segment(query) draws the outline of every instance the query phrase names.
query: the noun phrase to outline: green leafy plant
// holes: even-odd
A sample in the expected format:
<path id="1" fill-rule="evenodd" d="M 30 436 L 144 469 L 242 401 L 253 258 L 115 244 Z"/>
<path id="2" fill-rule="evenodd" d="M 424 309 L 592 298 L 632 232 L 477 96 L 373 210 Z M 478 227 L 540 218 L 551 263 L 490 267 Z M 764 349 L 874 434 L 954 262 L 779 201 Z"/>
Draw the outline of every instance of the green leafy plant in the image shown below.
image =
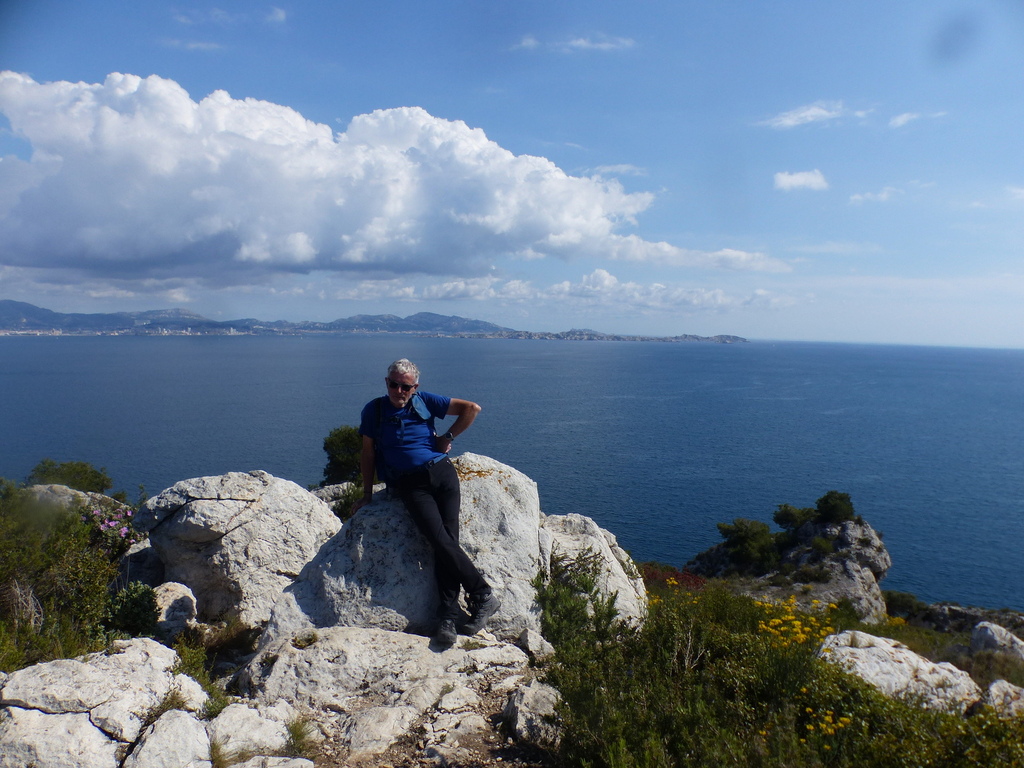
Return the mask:
<path id="1" fill-rule="evenodd" d="M 109 607 L 107 623 L 110 628 L 133 637 L 144 636 L 152 636 L 156 634 L 159 611 L 155 592 L 153 588 L 135 580 L 112 596 Z"/>
<path id="2" fill-rule="evenodd" d="M 35 466 L 26 479 L 26 485 L 60 484 L 83 492 L 105 493 L 113 486 L 113 482 L 104 468 L 97 469 L 87 462 L 72 461 L 59 463 L 49 458 L 44 458 Z"/>
<path id="3" fill-rule="evenodd" d="M 558 612 L 556 657 L 546 669 L 547 679 L 561 691 L 563 732 L 559 755 L 563 764 L 613 768 L 625 766 L 702 768 L 711 765 L 733 768 L 916 768 L 924 766 L 959 768 L 981 765 L 1024 766 L 1024 719 L 1000 721 L 988 712 L 969 718 L 923 709 L 886 697 L 869 685 L 817 657 L 821 638 L 852 620 L 845 605 L 819 605 L 816 611 L 798 612 L 793 601 L 775 605 L 734 594 L 724 585 L 710 581 L 702 590 L 668 589 L 667 581 L 657 585 L 645 624 L 636 629 L 614 621 L 600 634 L 594 631 L 591 615 L 579 609 L 579 597 L 586 603 L 592 581 L 585 564 L 560 563 L 561 578 L 539 579 L 546 628 L 548 610 Z"/>
<path id="4" fill-rule="evenodd" d="M 203 716 L 207 719 L 213 719 L 231 703 L 231 697 L 213 681 L 210 671 L 212 666 L 206 647 L 201 642 L 186 632 L 179 637 L 173 647 L 179 658 L 178 664 L 174 667 L 173 672 L 187 675 L 197 681 L 209 697 L 204 707 Z"/>
<path id="5" fill-rule="evenodd" d="M 339 426 L 331 431 L 323 441 L 323 449 L 328 456 L 328 460 L 323 472 L 324 478 L 321 485 L 331 485 L 360 480 L 360 461 L 362 442 L 362 438 L 358 433 L 357 428 L 350 426 Z"/>
<path id="6" fill-rule="evenodd" d="M 780 557 L 775 540 L 767 524 L 759 521 L 742 518 L 736 518 L 732 524 L 719 523 L 717 527 L 724 539 L 724 544 L 732 562 L 742 570 L 748 570 L 759 575 L 774 569 L 778 564 Z"/>

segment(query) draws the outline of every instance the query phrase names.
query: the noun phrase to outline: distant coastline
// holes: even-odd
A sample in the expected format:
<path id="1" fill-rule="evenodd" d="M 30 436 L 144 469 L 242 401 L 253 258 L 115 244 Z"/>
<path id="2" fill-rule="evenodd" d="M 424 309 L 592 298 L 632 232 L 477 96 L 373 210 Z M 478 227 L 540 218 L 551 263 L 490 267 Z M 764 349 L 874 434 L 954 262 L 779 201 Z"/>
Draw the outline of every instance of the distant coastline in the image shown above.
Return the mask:
<path id="1" fill-rule="evenodd" d="M 0 336 L 159 336 L 312 335 L 384 333 L 436 337 L 587 341 L 628 341 L 746 343 L 746 338 L 730 335 L 700 336 L 691 334 L 660 336 L 609 334 L 587 329 L 573 329 L 562 332 L 541 332 L 521 331 L 478 320 L 423 312 L 403 318 L 393 315 L 359 315 L 326 323 L 309 321 L 265 321 L 249 318 L 226 321 L 215 321 L 184 309 L 171 309 L 140 312 L 100 313 L 60 313 L 23 302 L 0 300 Z"/>

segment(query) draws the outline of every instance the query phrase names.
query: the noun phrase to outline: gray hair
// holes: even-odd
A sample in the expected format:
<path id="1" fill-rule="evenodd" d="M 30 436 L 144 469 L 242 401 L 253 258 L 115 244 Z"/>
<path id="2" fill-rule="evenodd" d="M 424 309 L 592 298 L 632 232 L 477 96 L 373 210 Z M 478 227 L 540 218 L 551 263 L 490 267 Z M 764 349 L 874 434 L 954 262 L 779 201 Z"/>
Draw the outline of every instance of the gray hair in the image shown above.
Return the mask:
<path id="1" fill-rule="evenodd" d="M 388 376 L 395 374 L 404 375 L 412 375 L 418 384 L 420 372 L 417 366 L 408 359 L 403 358 L 392 362 L 388 369 Z"/>

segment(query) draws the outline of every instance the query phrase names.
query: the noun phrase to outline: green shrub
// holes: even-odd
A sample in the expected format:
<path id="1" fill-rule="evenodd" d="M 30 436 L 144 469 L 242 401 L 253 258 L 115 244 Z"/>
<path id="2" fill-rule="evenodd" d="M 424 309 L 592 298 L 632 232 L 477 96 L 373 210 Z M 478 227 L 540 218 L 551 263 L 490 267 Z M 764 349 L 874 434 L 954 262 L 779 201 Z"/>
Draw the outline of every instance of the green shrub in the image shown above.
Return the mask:
<path id="1" fill-rule="evenodd" d="M 107 623 L 112 630 L 123 632 L 132 637 L 145 636 L 151 637 L 156 634 L 159 611 L 155 592 L 153 588 L 135 580 L 111 597 Z"/>
<path id="2" fill-rule="evenodd" d="M 540 579 L 542 622 L 558 629 L 555 661 L 546 669 L 547 679 L 561 691 L 562 742 L 559 751 L 562 764 L 599 767 L 748 768 L 919 768 L 966 768 L 981 765 L 1024 767 L 1024 719 L 1000 721 L 986 711 L 970 719 L 922 709 L 886 697 L 866 683 L 817 658 L 820 638 L 854 620 L 847 605 L 831 606 L 807 614 L 795 610 L 793 600 L 778 606 L 735 595 L 715 582 L 698 591 L 667 589 L 663 580 L 651 600 L 648 619 L 640 629 L 604 620 L 601 634 L 594 631 L 593 616 L 586 610 L 592 586 L 586 562 L 562 561 L 559 578 Z M 549 610 L 560 614 L 552 622 Z"/>
<path id="3" fill-rule="evenodd" d="M 928 606 L 911 593 L 905 592 L 884 590 L 883 595 L 886 605 L 886 611 L 889 615 L 894 617 L 909 618 L 923 612 Z"/>
<path id="4" fill-rule="evenodd" d="M 92 532 L 79 513 L 40 503 L 32 496 L 10 482 L 0 480 L 0 670 L 9 671 L 42 661 L 73 656 L 101 649 L 108 639 L 104 625 L 109 606 L 108 586 L 114 578 L 116 566 L 107 553 L 93 546 Z"/>
<path id="5" fill-rule="evenodd" d="M 106 473 L 105 468 L 95 469 L 90 463 L 74 461 L 58 463 L 51 459 L 45 458 L 35 466 L 26 479 L 26 485 L 60 484 L 83 492 L 106 493 L 113 485 L 113 481 Z"/>
<path id="6" fill-rule="evenodd" d="M 856 516 L 849 494 L 834 490 L 830 490 L 816 501 L 816 522 L 835 524 L 855 520 Z"/>
<path id="7" fill-rule="evenodd" d="M 816 536 L 811 541 L 810 546 L 812 551 L 821 556 L 828 556 L 834 552 L 834 543 L 829 539 L 824 537 Z"/>
<path id="8" fill-rule="evenodd" d="M 718 528 L 725 541 L 725 548 L 729 553 L 731 561 L 742 571 L 750 570 L 758 575 L 768 572 L 777 566 L 780 557 L 775 540 L 767 524 L 759 521 L 741 518 L 736 518 L 732 524 L 718 523 Z"/>
<path id="9" fill-rule="evenodd" d="M 781 528 L 786 531 L 794 531 L 800 527 L 805 523 L 814 519 L 817 513 L 816 508 L 798 508 L 788 504 L 780 504 L 773 516 L 773 520 Z"/>
<path id="10" fill-rule="evenodd" d="M 231 697 L 211 678 L 212 661 L 202 640 L 186 632 L 182 634 L 172 647 L 180 660 L 173 670 L 175 674 L 185 674 L 198 682 L 209 697 L 202 713 L 206 719 L 213 719 L 231 703 Z"/>
<path id="11" fill-rule="evenodd" d="M 357 428 L 350 426 L 341 426 L 332 430 L 324 440 L 323 449 L 328 456 L 328 460 L 323 472 L 324 478 L 321 485 L 331 485 L 360 480 L 360 462 L 362 442 L 362 436 L 358 434 Z"/>

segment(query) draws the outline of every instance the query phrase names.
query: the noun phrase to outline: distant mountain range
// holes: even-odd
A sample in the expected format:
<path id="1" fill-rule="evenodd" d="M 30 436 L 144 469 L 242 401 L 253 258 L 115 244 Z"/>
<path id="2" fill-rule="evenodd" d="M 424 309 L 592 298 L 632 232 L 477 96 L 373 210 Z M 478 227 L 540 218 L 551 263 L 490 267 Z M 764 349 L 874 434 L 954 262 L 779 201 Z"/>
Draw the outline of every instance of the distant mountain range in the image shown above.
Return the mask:
<path id="1" fill-rule="evenodd" d="M 311 322 L 265 321 L 249 318 L 226 321 L 215 321 L 184 309 L 170 309 L 139 312 L 97 313 L 60 313 L 23 302 L 0 299 L 0 334 L 147 335 L 288 335 L 344 333 L 401 333 L 434 336 L 455 336 L 493 338 L 585 340 L 704 341 L 723 343 L 746 342 L 744 338 L 733 336 L 704 337 L 692 335 L 665 337 L 616 335 L 584 329 L 555 333 L 519 331 L 483 321 L 423 312 L 403 318 L 393 315 L 358 315 L 329 322 Z"/>

